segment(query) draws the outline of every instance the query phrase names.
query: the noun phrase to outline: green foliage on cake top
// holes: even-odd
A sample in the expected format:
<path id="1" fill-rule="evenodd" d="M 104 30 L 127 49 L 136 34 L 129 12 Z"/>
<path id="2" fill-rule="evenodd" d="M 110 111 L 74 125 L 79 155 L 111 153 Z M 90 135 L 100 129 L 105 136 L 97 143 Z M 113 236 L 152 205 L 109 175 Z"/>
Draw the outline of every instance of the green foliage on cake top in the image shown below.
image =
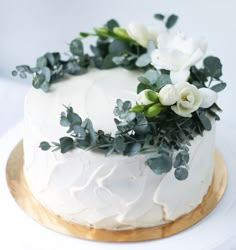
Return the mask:
<path id="1" fill-rule="evenodd" d="M 188 177 L 189 167 L 189 147 L 193 139 L 204 132 L 212 130 L 212 122 L 220 119 L 217 113 L 222 110 L 216 104 L 218 93 L 226 87 L 226 83 L 222 79 L 222 63 L 217 57 L 211 56 L 204 58 L 207 48 L 207 43 L 205 39 L 194 39 L 183 34 L 171 30 L 178 20 L 176 15 L 165 16 L 161 14 L 155 14 L 157 22 L 155 26 L 146 26 L 132 21 L 126 28 L 120 27 L 119 23 L 113 19 L 109 20 L 104 26 L 95 28 L 92 32 L 81 32 L 79 37 L 73 40 L 69 45 L 70 54 L 65 61 L 59 52 L 48 53 L 37 59 L 36 66 L 32 67 L 25 65 L 18 66 L 12 73 L 15 77 L 18 73 L 23 79 L 30 73 L 33 77 L 33 86 L 46 92 L 50 91 L 50 86 L 66 75 L 78 75 L 86 73 L 91 66 L 102 70 L 117 67 L 122 67 L 129 70 L 140 69 L 140 76 L 137 80 L 137 96 L 135 105 L 128 101 L 117 100 L 114 112 L 117 130 L 114 135 L 105 132 L 101 129 L 95 132 L 91 119 L 83 119 L 73 111 L 73 107 L 65 106 L 67 111 L 61 113 L 60 125 L 67 128 L 67 134 L 56 142 L 51 143 L 44 141 L 40 143 L 40 148 L 45 151 L 50 150 L 59 150 L 64 153 L 77 148 L 88 150 L 104 151 L 107 156 L 113 153 L 130 156 L 142 153 L 146 155 L 146 164 L 154 173 L 159 174 L 167 173 L 173 169 L 176 179 L 183 180 Z M 96 38 L 95 44 L 91 45 L 91 54 L 84 52 L 83 39 L 92 36 Z M 202 68 L 196 65 L 203 59 Z"/>

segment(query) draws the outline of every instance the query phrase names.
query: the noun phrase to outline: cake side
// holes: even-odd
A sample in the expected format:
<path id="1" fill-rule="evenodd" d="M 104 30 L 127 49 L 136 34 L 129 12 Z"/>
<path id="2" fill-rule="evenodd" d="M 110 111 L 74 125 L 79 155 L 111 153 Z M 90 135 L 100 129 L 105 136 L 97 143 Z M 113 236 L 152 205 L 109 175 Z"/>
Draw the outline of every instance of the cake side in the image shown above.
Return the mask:
<path id="1" fill-rule="evenodd" d="M 46 95 L 35 90 L 31 90 L 26 97 L 25 110 L 24 156 L 25 160 L 24 171 L 26 179 L 33 194 L 45 207 L 67 220 L 83 225 L 114 230 L 156 226 L 165 223 L 189 212 L 199 204 L 206 193 L 211 182 L 213 170 L 214 129 L 208 132 L 204 131 L 204 136 L 196 136 L 191 143 L 190 151 L 189 176 L 184 182 L 180 182 L 174 178 L 173 170 L 166 174 L 156 175 L 149 167 L 145 166 L 145 155 L 141 154 L 131 157 L 116 154 L 106 157 L 98 152 L 86 151 L 79 149 L 63 154 L 59 152 L 43 152 L 38 147 L 40 140 L 55 141 L 65 133 L 64 128 L 57 125 L 62 105 L 70 104 L 77 108 L 82 116 L 92 118 L 95 128 L 101 127 L 109 132 L 114 132 L 115 128 L 111 118 L 114 105 L 116 98 L 135 100 L 135 93 L 137 73 L 121 69 L 112 69 L 114 70 L 102 71 L 94 70 L 83 76 L 65 81 L 54 85 L 51 92 Z"/>

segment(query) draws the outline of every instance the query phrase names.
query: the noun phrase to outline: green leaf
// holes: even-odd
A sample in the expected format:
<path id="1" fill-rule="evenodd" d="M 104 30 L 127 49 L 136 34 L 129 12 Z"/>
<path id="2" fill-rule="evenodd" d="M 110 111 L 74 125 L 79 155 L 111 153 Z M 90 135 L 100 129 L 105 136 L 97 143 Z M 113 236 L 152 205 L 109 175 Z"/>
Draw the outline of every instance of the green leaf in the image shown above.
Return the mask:
<path id="1" fill-rule="evenodd" d="M 150 65 L 151 60 L 150 55 L 146 53 L 147 54 L 143 54 L 139 57 L 138 58 L 135 63 L 137 67 L 144 67 L 148 65 L 149 63 Z"/>
<path id="2" fill-rule="evenodd" d="M 41 57 L 39 57 L 36 62 L 36 66 L 39 68 L 42 68 L 47 66 L 47 59 L 43 56 Z"/>
<path id="3" fill-rule="evenodd" d="M 51 79 L 51 70 L 47 67 L 43 67 L 42 69 L 42 73 L 45 77 L 45 81 L 47 81 L 49 83 Z"/>
<path id="4" fill-rule="evenodd" d="M 148 108 L 148 109 L 144 111 L 145 116 L 148 117 L 154 117 L 160 114 L 162 110 L 163 107 L 162 106 L 160 103 L 156 103 L 158 104 L 154 104 Z"/>
<path id="5" fill-rule="evenodd" d="M 148 80 L 143 74 L 143 76 L 139 76 L 138 79 L 141 83 L 148 84 L 150 84 L 149 78 Z"/>
<path id="6" fill-rule="evenodd" d="M 119 153 L 123 153 L 126 147 L 126 145 L 123 138 L 120 136 L 119 136 L 115 138 L 114 141 L 114 146 L 115 150 Z"/>
<path id="7" fill-rule="evenodd" d="M 76 136 L 77 136 L 81 139 L 85 139 L 86 133 L 84 128 L 83 128 L 79 125 L 73 125 L 73 130 Z"/>
<path id="8" fill-rule="evenodd" d="M 214 119 L 215 117 L 215 120 L 219 121 L 220 119 L 219 115 L 211 109 L 208 109 L 207 111 L 209 115 L 213 117 Z"/>
<path id="9" fill-rule="evenodd" d="M 157 80 L 159 75 L 159 77 L 160 77 L 159 73 L 155 70 L 153 69 L 149 69 L 148 72 L 147 70 L 143 76 L 144 78 L 148 79 L 148 81 L 152 84 L 154 84 Z"/>
<path id="10" fill-rule="evenodd" d="M 45 141 L 44 141 L 40 143 L 39 147 L 44 151 L 46 151 L 50 149 L 51 147 L 49 143 Z"/>
<path id="11" fill-rule="evenodd" d="M 72 124 L 76 124 L 81 125 L 82 121 L 81 117 L 77 114 L 73 112 L 73 108 L 71 111 L 71 109 L 67 109 L 67 117 L 68 121 Z"/>
<path id="12" fill-rule="evenodd" d="M 71 53 L 75 56 L 80 56 L 84 54 L 83 44 L 82 44 L 81 40 L 77 38 L 78 39 L 74 39 L 70 44 L 70 49 Z"/>
<path id="13" fill-rule="evenodd" d="M 125 150 L 125 154 L 129 156 L 133 156 L 140 152 L 141 146 L 141 144 L 139 143 L 131 143 L 133 144 L 128 144 Z"/>
<path id="14" fill-rule="evenodd" d="M 73 141 L 73 139 L 69 137 L 64 137 L 60 138 L 60 141 L 61 153 L 65 153 L 71 150 L 71 148 L 72 150 L 74 146 Z"/>
<path id="15" fill-rule="evenodd" d="M 114 56 L 112 59 L 113 63 L 115 63 L 117 65 L 121 65 L 124 61 L 126 57 L 127 56 Z"/>
<path id="16" fill-rule="evenodd" d="M 49 89 L 50 85 L 48 81 L 45 80 L 41 86 L 40 87 L 45 93 L 49 91 Z"/>
<path id="17" fill-rule="evenodd" d="M 203 62 L 204 66 L 206 71 L 209 75 L 210 76 L 217 79 L 222 76 L 222 65 L 220 59 L 216 57 L 210 56 L 206 58 L 205 58 Z"/>
<path id="18" fill-rule="evenodd" d="M 109 46 L 109 53 L 110 53 L 114 56 L 120 56 L 125 53 L 125 52 L 129 50 L 129 47 L 127 43 L 123 41 L 119 40 L 114 40 Z"/>
<path id="19" fill-rule="evenodd" d="M 107 29 L 108 28 L 111 33 L 115 27 L 119 27 L 119 23 L 114 19 L 109 20 L 106 24 Z"/>
<path id="20" fill-rule="evenodd" d="M 146 162 L 147 165 L 151 168 L 153 172 L 159 175 L 165 173 L 169 172 L 171 170 L 172 166 L 172 160 L 168 155 L 164 154 L 160 154 L 156 156 L 158 157 L 148 159 Z"/>
<path id="21" fill-rule="evenodd" d="M 13 77 L 17 76 L 18 72 L 15 70 L 12 71 L 12 76 L 15 76 Z"/>
<path id="22" fill-rule="evenodd" d="M 188 172 L 187 168 L 181 167 L 177 168 L 176 167 L 174 174 L 176 178 L 176 179 L 181 181 L 186 179 L 188 176 Z"/>
<path id="23" fill-rule="evenodd" d="M 169 16 L 166 22 L 166 27 L 169 29 L 173 27 L 176 23 L 178 19 L 178 16 L 177 16 L 173 14 Z"/>
<path id="24" fill-rule="evenodd" d="M 162 21 L 163 19 L 164 21 L 165 16 L 162 14 L 156 14 L 153 16 L 157 19 Z"/>
<path id="25" fill-rule="evenodd" d="M 36 74 L 36 75 L 33 79 L 32 84 L 34 88 L 39 89 L 45 80 L 45 76 L 42 74 Z"/>
<path id="26" fill-rule="evenodd" d="M 204 111 L 196 111 L 197 115 L 198 115 L 199 119 L 200 120 L 202 125 L 203 125 L 204 129 L 207 129 L 205 130 L 210 131 L 212 127 L 211 123 L 208 117 L 206 116 Z"/>
<path id="27" fill-rule="evenodd" d="M 169 75 L 163 74 L 158 76 L 157 75 L 157 79 L 155 84 L 156 88 L 156 90 L 159 90 L 163 87 L 168 84 L 171 84 L 171 80 Z"/>
<path id="28" fill-rule="evenodd" d="M 79 33 L 81 37 L 85 38 L 90 36 L 92 34 L 85 32 L 81 32 Z"/>
<path id="29" fill-rule="evenodd" d="M 156 45 L 155 45 L 154 41 L 150 40 L 147 42 L 147 48 L 148 54 L 151 54 L 154 49 L 156 49 Z"/>
<path id="30" fill-rule="evenodd" d="M 113 59 L 113 55 L 109 54 L 104 58 L 104 59 L 102 63 L 102 64 L 101 68 L 104 69 L 110 69 L 116 67 L 117 67 L 115 63 L 114 63 L 112 59 Z"/>
<path id="31" fill-rule="evenodd" d="M 227 85 L 225 84 L 227 83 L 222 82 L 220 83 L 219 83 L 215 85 L 210 88 L 211 89 L 216 92 L 219 92 L 225 89 Z"/>
<path id="32" fill-rule="evenodd" d="M 52 68 L 57 64 L 59 63 L 60 59 L 60 53 L 54 52 L 56 53 L 47 53 L 43 56 L 47 59 L 47 65 Z"/>
<path id="33" fill-rule="evenodd" d="M 150 89 L 153 90 L 152 86 L 149 84 L 143 83 L 139 83 L 141 84 L 138 84 L 137 88 L 137 92 L 138 94 L 144 90 L 146 89 Z"/>

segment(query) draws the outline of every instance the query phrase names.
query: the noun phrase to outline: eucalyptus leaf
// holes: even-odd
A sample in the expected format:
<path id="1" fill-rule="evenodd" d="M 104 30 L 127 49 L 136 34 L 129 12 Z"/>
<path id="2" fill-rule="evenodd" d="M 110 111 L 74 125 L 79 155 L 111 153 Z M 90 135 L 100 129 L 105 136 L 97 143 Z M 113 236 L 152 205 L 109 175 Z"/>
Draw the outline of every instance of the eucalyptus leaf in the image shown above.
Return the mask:
<path id="1" fill-rule="evenodd" d="M 110 69 L 116 67 L 116 65 L 113 61 L 113 55 L 109 54 L 104 58 L 104 59 L 102 63 L 102 64 L 101 68 L 104 69 Z"/>
<path id="2" fill-rule="evenodd" d="M 225 84 L 227 83 L 222 82 L 220 83 L 219 83 L 211 87 L 212 90 L 216 92 L 219 92 L 225 89 L 227 85 Z"/>
<path id="3" fill-rule="evenodd" d="M 153 172 L 159 175 L 165 173 L 169 172 L 171 170 L 172 166 L 172 160 L 168 155 L 164 154 L 160 154 L 155 157 L 156 158 L 151 158 L 146 161 L 146 164 L 151 168 Z"/>
<path id="4" fill-rule="evenodd" d="M 64 116 L 61 116 L 60 123 L 61 126 L 66 127 L 70 126 L 71 124 L 69 120 Z"/>
<path id="5" fill-rule="evenodd" d="M 149 63 L 150 65 L 151 60 L 150 56 L 147 52 L 146 54 L 141 54 L 143 55 L 139 56 L 135 63 L 137 67 L 141 67 L 140 68 L 147 66 Z"/>
<path id="6" fill-rule="evenodd" d="M 206 58 L 205 58 L 203 62 L 203 63 L 205 67 L 205 69 L 209 75 L 210 76 L 214 78 L 218 78 L 217 79 L 222 76 L 222 65 L 220 59 L 216 57 L 210 56 Z"/>
<path id="7" fill-rule="evenodd" d="M 133 156 L 139 153 L 141 149 L 141 144 L 139 143 L 133 143 L 131 144 L 132 143 L 128 144 L 125 150 L 125 154 L 129 156 Z"/>
<path id="8" fill-rule="evenodd" d="M 77 38 L 78 39 L 74 39 L 70 44 L 70 50 L 72 54 L 76 56 L 80 56 L 84 54 L 83 44 L 82 44 L 81 40 Z"/>
<path id="9" fill-rule="evenodd" d="M 176 179 L 181 181 L 186 179 L 188 176 L 188 171 L 187 169 L 183 167 L 178 167 L 180 168 L 176 168 L 174 174 L 176 178 Z"/>
<path id="10" fill-rule="evenodd" d="M 197 114 L 205 130 L 206 129 L 208 131 L 210 131 L 212 127 L 211 123 L 209 119 L 206 115 L 204 111 L 197 111 Z"/>
<path id="11" fill-rule="evenodd" d="M 176 23 L 178 19 L 178 16 L 173 14 L 169 16 L 166 22 L 166 27 L 169 29 L 173 27 Z"/>
<path id="12" fill-rule="evenodd" d="M 45 141 L 44 141 L 40 143 L 39 147 L 44 151 L 46 151 L 50 149 L 51 147 L 49 143 Z"/>
<path id="13" fill-rule="evenodd" d="M 110 53 L 114 56 L 120 56 L 129 50 L 128 42 L 127 44 L 126 42 L 119 40 L 114 40 L 109 46 L 109 53 Z"/>
<path id="14" fill-rule="evenodd" d="M 163 19 L 164 21 L 165 16 L 162 14 L 156 14 L 153 16 L 157 19 L 162 21 Z"/>
<path id="15" fill-rule="evenodd" d="M 121 137 L 116 137 L 114 140 L 114 147 L 116 151 L 120 153 L 124 152 L 124 151 L 126 147 L 126 145 L 123 138 Z"/>
<path id="16" fill-rule="evenodd" d="M 61 153 L 65 153 L 71 150 L 71 148 L 72 150 L 74 146 L 73 143 L 73 139 L 69 137 L 63 137 L 61 138 L 60 139 Z"/>
<path id="17" fill-rule="evenodd" d="M 137 90 L 137 94 L 138 94 L 144 90 L 146 89 L 150 89 L 153 90 L 153 87 L 149 84 L 144 83 L 140 83 L 139 85 L 138 83 Z"/>

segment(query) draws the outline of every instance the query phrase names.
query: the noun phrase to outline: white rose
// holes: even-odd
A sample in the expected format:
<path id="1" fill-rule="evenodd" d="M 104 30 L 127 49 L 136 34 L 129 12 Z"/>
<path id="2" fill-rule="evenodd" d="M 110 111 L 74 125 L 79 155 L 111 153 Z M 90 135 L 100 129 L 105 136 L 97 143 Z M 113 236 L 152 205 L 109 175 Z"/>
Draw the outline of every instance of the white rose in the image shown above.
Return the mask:
<path id="1" fill-rule="evenodd" d="M 208 88 L 200 88 L 199 90 L 202 96 L 202 101 L 200 107 L 203 108 L 208 108 L 210 107 L 217 101 L 218 95 L 216 92 Z"/>
<path id="2" fill-rule="evenodd" d="M 166 31 L 166 29 L 164 23 L 160 21 L 159 23 L 158 21 L 156 26 L 149 26 L 147 27 L 139 23 L 135 22 L 130 22 L 130 23 L 127 28 L 127 32 L 130 37 L 142 46 L 146 48 L 147 47 L 147 43 L 150 39 L 151 40 L 156 44 L 158 35 L 162 32 Z"/>
<path id="3" fill-rule="evenodd" d="M 199 108 L 202 101 L 202 96 L 200 91 L 194 85 L 190 84 L 187 82 L 182 82 L 184 83 L 179 83 L 175 85 L 177 91 L 179 95 L 179 99 L 176 104 L 171 107 L 172 110 L 177 114 L 184 117 L 191 117 L 191 113 L 195 111 Z"/>
<path id="4" fill-rule="evenodd" d="M 170 106 L 176 103 L 179 98 L 178 92 L 173 84 L 167 84 L 160 90 L 159 95 L 159 99 L 161 104 L 165 106 Z"/>
<path id="5" fill-rule="evenodd" d="M 149 89 L 147 89 L 142 91 L 137 95 L 136 102 L 140 105 L 146 105 L 154 103 L 157 99 L 158 98 L 157 94 L 158 93 Z"/>
<path id="6" fill-rule="evenodd" d="M 194 40 L 185 36 L 181 33 L 174 34 L 165 32 L 167 33 L 161 33 L 158 37 L 158 48 L 153 51 L 151 55 L 152 64 L 155 68 L 160 69 L 165 69 L 170 71 L 170 75 L 171 79 L 174 84 L 187 81 L 190 74 L 190 67 L 198 62 L 204 55 L 206 51 L 207 47 L 207 43 L 205 39 L 198 40 Z"/>

